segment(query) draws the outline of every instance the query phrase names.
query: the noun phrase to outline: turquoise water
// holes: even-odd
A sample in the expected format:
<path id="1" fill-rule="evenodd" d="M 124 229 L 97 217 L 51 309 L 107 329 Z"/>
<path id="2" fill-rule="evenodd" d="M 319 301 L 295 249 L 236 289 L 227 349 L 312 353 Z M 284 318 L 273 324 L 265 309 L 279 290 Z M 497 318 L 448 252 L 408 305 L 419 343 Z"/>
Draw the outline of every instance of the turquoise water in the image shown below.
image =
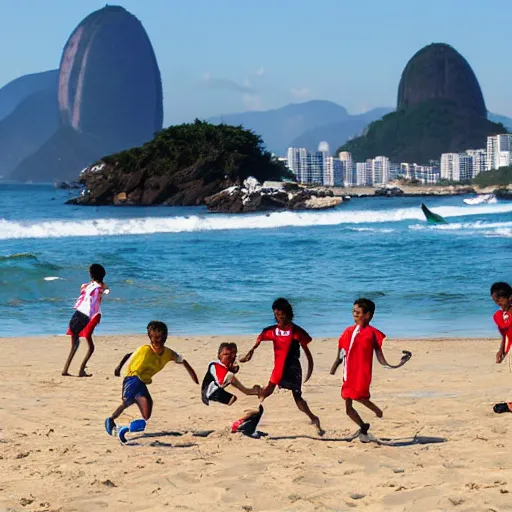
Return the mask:
<path id="1" fill-rule="evenodd" d="M 0 336 L 64 334 L 81 283 L 88 280 L 87 268 L 92 261 L 102 263 L 108 271 L 106 281 L 112 291 L 103 301 L 103 319 L 96 334 L 142 332 L 149 319 L 165 320 L 174 334 L 255 333 L 272 322 L 271 302 L 280 295 L 290 299 L 295 308 L 297 322 L 315 336 L 336 336 L 351 322 L 351 304 L 359 295 L 374 299 L 378 308 L 373 323 L 392 338 L 411 336 L 419 337 L 496 336 L 492 318 L 495 307 L 488 295 L 489 284 L 497 280 L 512 281 L 512 202 L 467 207 L 460 197 L 424 198 L 427 205 L 450 222 L 443 226 L 428 226 L 419 207 L 423 198 L 376 198 L 354 199 L 331 211 L 299 213 L 290 212 L 239 216 L 210 214 L 203 208 L 78 207 L 63 204 L 70 194 L 47 185 L 0 185 Z"/>

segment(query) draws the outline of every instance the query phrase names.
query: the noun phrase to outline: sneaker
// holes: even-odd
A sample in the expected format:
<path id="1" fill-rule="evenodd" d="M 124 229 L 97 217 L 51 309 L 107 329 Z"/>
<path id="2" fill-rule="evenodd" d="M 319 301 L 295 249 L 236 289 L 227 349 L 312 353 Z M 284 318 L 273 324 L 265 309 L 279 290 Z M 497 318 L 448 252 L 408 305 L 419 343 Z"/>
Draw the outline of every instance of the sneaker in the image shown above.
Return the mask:
<path id="1" fill-rule="evenodd" d="M 128 441 L 126 438 L 126 434 L 130 431 L 129 427 L 125 426 L 121 427 L 120 427 L 118 431 L 118 437 L 120 441 L 123 445 L 127 443 Z"/>
<path id="2" fill-rule="evenodd" d="M 108 434 L 112 436 L 114 433 L 116 426 L 116 425 L 113 419 L 109 417 L 105 421 L 105 429 Z"/>
<path id="3" fill-rule="evenodd" d="M 363 443 L 368 443 L 370 442 L 370 438 L 368 433 L 369 427 L 370 429 L 370 424 L 366 423 L 360 428 L 359 436 L 359 440 Z"/>

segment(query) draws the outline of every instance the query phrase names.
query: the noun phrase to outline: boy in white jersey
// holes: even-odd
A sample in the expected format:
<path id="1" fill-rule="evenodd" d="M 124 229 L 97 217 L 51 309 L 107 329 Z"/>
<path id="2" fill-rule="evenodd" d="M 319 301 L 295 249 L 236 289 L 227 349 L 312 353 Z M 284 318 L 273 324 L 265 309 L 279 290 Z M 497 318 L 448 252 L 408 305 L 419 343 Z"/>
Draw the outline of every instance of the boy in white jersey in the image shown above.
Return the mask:
<path id="1" fill-rule="evenodd" d="M 78 375 L 80 377 L 86 377 L 90 376 L 85 371 L 86 366 L 93 353 L 95 348 L 92 336 L 94 330 L 101 318 L 101 311 L 100 307 L 103 294 L 108 290 L 107 285 L 103 282 L 106 272 L 103 266 L 95 263 L 90 266 L 89 270 L 91 281 L 82 285 L 80 295 L 75 304 L 75 312 L 70 321 L 67 334 L 71 336 L 71 350 L 62 372 L 62 376 L 70 376 L 69 369 L 71 363 L 79 347 L 80 337 L 86 338 L 88 345 L 88 351 L 81 365 Z"/>

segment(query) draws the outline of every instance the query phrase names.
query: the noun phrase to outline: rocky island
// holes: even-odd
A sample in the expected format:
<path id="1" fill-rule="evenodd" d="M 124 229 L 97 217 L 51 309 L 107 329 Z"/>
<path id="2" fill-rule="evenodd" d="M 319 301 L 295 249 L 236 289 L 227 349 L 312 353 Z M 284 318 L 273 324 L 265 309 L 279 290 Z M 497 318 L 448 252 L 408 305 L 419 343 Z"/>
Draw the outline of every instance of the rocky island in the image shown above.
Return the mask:
<path id="1" fill-rule="evenodd" d="M 312 209 L 331 208 L 341 203 L 342 199 L 334 196 L 332 192 L 306 190 L 294 184 L 284 185 L 280 183 L 263 187 L 260 183 L 292 178 L 291 172 L 265 150 L 262 139 L 251 131 L 223 124 L 215 125 L 197 120 L 193 123 L 172 126 L 159 132 L 153 140 L 141 146 L 109 156 L 82 171 L 78 180 L 85 187 L 81 195 L 68 201 L 68 203 L 82 205 L 139 205 L 196 206 L 205 205 L 213 212 L 237 213 L 289 209 Z"/>

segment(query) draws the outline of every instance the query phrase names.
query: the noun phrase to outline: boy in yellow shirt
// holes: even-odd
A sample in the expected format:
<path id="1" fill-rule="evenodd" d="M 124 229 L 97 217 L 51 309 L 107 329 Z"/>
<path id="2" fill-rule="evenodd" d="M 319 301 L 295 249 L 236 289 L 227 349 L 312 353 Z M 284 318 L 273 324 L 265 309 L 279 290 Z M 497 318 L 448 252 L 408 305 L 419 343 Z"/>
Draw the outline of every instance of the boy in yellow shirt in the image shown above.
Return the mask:
<path id="1" fill-rule="evenodd" d="M 121 369 L 127 360 L 131 358 L 126 375 L 123 381 L 122 398 L 122 403 L 105 422 L 105 429 L 109 435 L 114 435 L 115 429 L 121 442 L 126 443 L 126 432 L 141 432 L 145 430 L 147 420 L 151 417 L 153 402 L 152 398 L 147 387 L 152 381 L 152 377 L 164 368 L 166 364 L 172 361 L 185 367 L 193 381 L 197 384 L 199 383 L 196 373 L 186 360 L 179 354 L 164 345 L 168 335 L 168 330 L 165 323 L 157 321 L 150 321 L 147 327 L 147 332 L 151 343 L 140 347 L 134 352 L 125 355 L 114 372 L 115 376 L 120 376 Z M 143 419 L 132 420 L 129 427 L 121 427 L 117 430 L 115 419 L 119 417 L 123 411 L 134 403 L 138 405 Z"/>

